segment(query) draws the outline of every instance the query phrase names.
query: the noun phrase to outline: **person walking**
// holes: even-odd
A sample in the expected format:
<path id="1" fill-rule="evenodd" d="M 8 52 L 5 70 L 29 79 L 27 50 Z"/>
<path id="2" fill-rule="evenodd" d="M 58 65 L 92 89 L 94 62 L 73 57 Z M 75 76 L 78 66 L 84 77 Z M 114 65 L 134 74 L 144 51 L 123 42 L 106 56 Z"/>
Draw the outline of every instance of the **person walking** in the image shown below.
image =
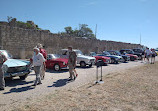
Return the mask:
<path id="1" fill-rule="evenodd" d="M 45 49 L 44 50 L 42 44 L 38 43 L 37 46 L 38 49 L 39 47 L 40 52 L 43 56 L 45 59 L 46 61 L 47 59 L 47 53 Z M 45 69 L 43 64 L 41 67 L 40 76 L 41 76 L 41 80 L 43 80 L 45 76 Z"/>
<path id="2" fill-rule="evenodd" d="M 156 54 L 155 49 L 151 49 L 151 54 L 152 52 L 151 59 L 151 64 L 154 64 L 155 62 L 155 58 Z"/>
<path id="3" fill-rule="evenodd" d="M 70 77 L 69 81 L 74 80 L 76 79 L 76 75 L 74 73 L 75 68 L 76 64 L 76 58 L 77 56 L 75 52 L 73 51 L 71 46 L 69 46 L 68 49 L 69 54 L 67 55 L 69 55 L 68 60 L 68 65 L 69 69 Z"/>
<path id="4" fill-rule="evenodd" d="M 2 66 L 3 68 L 3 63 L 7 60 L 6 56 L 1 53 L 3 52 L 0 52 L 0 90 L 4 90 L 5 88 L 5 83 L 4 76 L 4 72 Z"/>
<path id="5" fill-rule="evenodd" d="M 36 75 L 36 79 L 33 85 L 34 86 L 41 84 L 42 84 L 40 75 L 41 67 L 43 64 L 44 66 L 45 71 L 46 69 L 45 60 L 42 54 L 41 54 L 39 49 L 38 48 L 34 48 L 34 54 L 32 58 L 33 62 L 32 60 L 34 68 L 34 70 Z"/>
<path id="6" fill-rule="evenodd" d="M 146 53 L 147 63 L 150 63 L 149 59 L 151 56 L 151 52 L 148 47 L 147 49 L 146 47 L 145 55 Z"/>
<path id="7" fill-rule="evenodd" d="M 142 63 L 145 62 L 145 50 L 143 50 L 142 55 Z"/>

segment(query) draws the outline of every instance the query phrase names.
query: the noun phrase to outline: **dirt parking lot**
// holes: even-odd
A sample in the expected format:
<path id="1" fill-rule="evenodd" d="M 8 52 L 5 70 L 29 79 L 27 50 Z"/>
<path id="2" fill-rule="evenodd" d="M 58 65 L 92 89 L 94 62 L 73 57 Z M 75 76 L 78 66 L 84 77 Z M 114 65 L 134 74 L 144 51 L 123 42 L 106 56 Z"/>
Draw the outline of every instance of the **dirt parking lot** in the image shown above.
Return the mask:
<path id="1" fill-rule="evenodd" d="M 38 86 L 34 89 L 31 85 L 32 85 L 35 78 L 34 72 L 33 71 L 25 81 L 21 81 L 17 78 L 12 81 L 7 81 L 7 86 L 5 91 L 0 91 L 0 108 L 7 111 L 10 110 L 37 110 L 51 110 L 49 111 L 56 110 L 110 110 L 125 110 L 123 111 L 130 110 L 137 110 L 142 111 L 142 109 L 148 111 L 157 109 L 157 100 L 158 95 L 155 94 L 155 91 L 158 92 L 156 86 L 158 86 L 157 80 L 158 80 L 156 73 L 158 72 L 157 67 L 158 65 L 149 65 L 142 63 L 139 61 L 134 61 L 136 62 L 122 63 L 117 65 L 113 64 L 103 67 L 104 83 L 103 85 L 97 85 L 93 86 L 92 84 L 95 80 L 96 71 L 96 67 L 88 68 L 80 69 L 82 68 L 77 68 L 77 72 L 79 73 L 79 77 L 74 82 L 68 83 L 67 81 L 70 74 L 65 70 L 61 72 L 55 72 L 50 70 L 46 73 L 46 77 L 42 85 Z M 151 108 L 147 105 L 147 103 L 151 104 Z M 149 91 L 146 94 L 146 90 Z M 143 84 L 143 86 L 140 85 Z M 149 98 L 146 97 L 149 96 Z"/>

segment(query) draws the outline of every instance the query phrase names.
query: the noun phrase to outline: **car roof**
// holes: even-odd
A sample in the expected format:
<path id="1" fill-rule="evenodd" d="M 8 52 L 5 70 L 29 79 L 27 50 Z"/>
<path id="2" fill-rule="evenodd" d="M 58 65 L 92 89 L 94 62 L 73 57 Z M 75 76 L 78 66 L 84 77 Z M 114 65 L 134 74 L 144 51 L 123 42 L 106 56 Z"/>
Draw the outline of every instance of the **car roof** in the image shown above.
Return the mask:
<path id="1" fill-rule="evenodd" d="M 79 49 L 73 49 L 73 51 L 79 51 Z M 60 50 L 66 51 L 69 49 L 62 49 Z"/>
<path id="2" fill-rule="evenodd" d="M 123 50 L 133 50 L 131 49 L 120 49 Z"/>
<path id="3" fill-rule="evenodd" d="M 108 51 L 113 51 L 114 52 L 118 50 L 110 50 Z"/>

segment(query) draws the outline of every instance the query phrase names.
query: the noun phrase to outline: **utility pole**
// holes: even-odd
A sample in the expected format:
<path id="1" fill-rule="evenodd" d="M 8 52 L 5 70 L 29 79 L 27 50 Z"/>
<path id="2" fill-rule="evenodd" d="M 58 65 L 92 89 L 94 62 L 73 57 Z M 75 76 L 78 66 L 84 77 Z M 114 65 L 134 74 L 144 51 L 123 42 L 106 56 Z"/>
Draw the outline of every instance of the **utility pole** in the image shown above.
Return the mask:
<path id="1" fill-rule="evenodd" d="M 140 46 L 141 44 L 141 32 L 140 34 Z"/>
<path id="2" fill-rule="evenodd" d="M 97 30 L 97 25 L 96 23 L 95 32 L 95 36 L 96 38 Z"/>

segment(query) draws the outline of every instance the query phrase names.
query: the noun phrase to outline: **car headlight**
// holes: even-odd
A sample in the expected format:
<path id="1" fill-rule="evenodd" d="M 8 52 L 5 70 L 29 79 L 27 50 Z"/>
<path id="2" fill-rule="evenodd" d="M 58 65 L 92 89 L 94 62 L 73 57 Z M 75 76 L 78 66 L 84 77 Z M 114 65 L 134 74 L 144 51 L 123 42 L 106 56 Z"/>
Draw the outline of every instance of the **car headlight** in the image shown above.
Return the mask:
<path id="1" fill-rule="evenodd" d="M 3 65 L 2 68 L 4 73 L 6 73 L 8 70 L 8 66 L 7 65 Z"/>

